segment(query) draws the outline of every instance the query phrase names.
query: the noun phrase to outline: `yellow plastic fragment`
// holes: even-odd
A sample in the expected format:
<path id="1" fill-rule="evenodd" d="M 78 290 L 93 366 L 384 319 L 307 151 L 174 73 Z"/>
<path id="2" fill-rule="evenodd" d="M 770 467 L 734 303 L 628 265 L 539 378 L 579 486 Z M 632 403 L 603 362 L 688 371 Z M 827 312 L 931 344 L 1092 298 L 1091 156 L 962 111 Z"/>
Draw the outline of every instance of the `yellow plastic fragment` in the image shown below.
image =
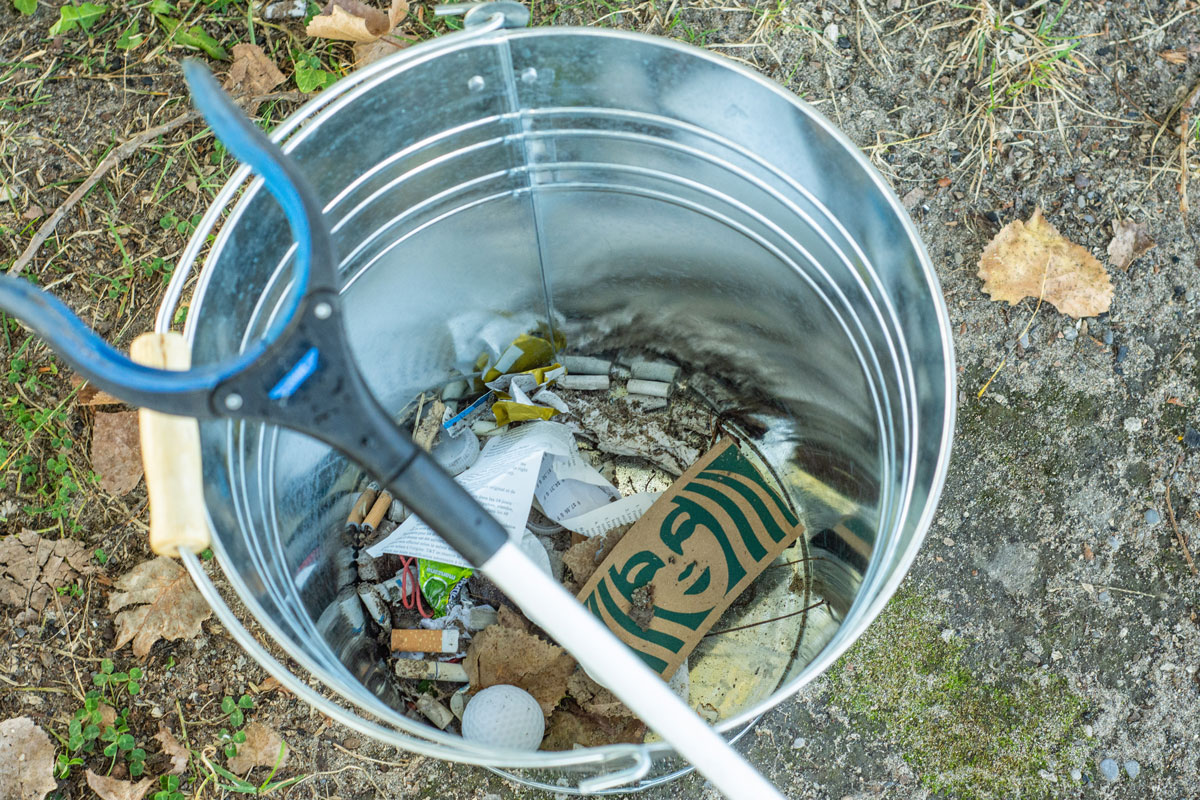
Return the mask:
<path id="1" fill-rule="evenodd" d="M 527 334 L 521 334 L 513 342 L 487 370 L 483 376 L 483 383 L 491 381 L 503 374 L 526 372 L 536 367 L 548 365 L 555 355 L 555 347 L 545 339 Z"/>
<path id="2" fill-rule="evenodd" d="M 504 426 L 512 422 L 517 422 L 535 420 L 547 420 L 560 413 L 554 408 L 522 404 L 509 400 L 499 400 L 493 404 L 492 409 L 498 426 Z"/>

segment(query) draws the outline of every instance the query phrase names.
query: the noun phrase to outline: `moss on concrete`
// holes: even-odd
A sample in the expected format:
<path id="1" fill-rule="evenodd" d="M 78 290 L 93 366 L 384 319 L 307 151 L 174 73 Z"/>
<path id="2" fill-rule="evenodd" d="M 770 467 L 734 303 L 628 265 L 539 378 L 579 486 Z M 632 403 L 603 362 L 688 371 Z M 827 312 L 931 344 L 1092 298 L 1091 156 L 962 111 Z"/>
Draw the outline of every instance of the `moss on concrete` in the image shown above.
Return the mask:
<path id="1" fill-rule="evenodd" d="M 967 643 L 956 637 L 941 638 L 945 611 L 932 601 L 904 591 L 895 598 L 857 644 L 830 672 L 835 701 L 874 724 L 881 735 L 898 746 L 926 789 L 959 798 L 1043 797 L 1055 787 L 1037 773 L 1044 769 L 1063 777 L 1068 768 L 1082 764 L 1083 752 L 1075 752 L 1084 705 L 1060 677 L 1025 666 L 1004 665 L 1004 684 L 982 678 L 965 665 Z"/>

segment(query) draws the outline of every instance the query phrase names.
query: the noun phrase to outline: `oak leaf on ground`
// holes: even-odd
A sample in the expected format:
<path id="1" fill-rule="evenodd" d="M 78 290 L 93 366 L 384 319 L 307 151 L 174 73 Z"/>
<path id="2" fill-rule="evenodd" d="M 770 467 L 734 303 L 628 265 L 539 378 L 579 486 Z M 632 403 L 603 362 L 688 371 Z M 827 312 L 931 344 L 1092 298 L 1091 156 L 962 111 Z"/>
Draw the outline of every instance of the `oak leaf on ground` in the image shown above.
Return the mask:
<path id="1" fill-rule="evenodd" d="M 359 67 L 364 66 L 408 47 L 416 41 L 416 37 L 404 33 L 391 32 L 377 40 L 370 42 L 358 42 L 353 45 L 354 66 Z"/>
<path id="2" fill-rule="evenodd" d="M 0 795 L 13 800 L 41 800 L 50 792 L 57 788 L 57 783 L 53 777 L 56 749 L 45 732 L 27 716 L 0 721 Z"/>
<path id="3" fill-rule="evenodd" d="M 224 88 L 237 96 L 254 96 L 266 94 L 287 79 L 274 62 L 258 45 L 247 43 L 239 43 L 232 48 L 232 62 Z"/>
<path id="4" fill-rule="evenodd" d="M 146 778 L 136 783 L 116 779 L 94 773 L 89 769 L 86 773 L 86 782 L 101 800 L 141 800 L 149 789 L 157 782 L 155 778 Z"/>
<path id="5" fill-rule="evenodd" d="M 389 33 L 407 16 L 408 4 L 405 0 L 393 0 L 388 12 L 371 6 L 359 0 L 331 0 L 320 13 L 312 18 L 306 28 L 306 32 L 309 36 L 362 43 L 375 41 Z"/>
<path id="6" fill-rule="evenodd" d="M 77 389 L 76 398 L 77 403 L 84 406 L 115 405 L 123 404 L 122 400 L 85 381 L 81 376 L 72 376 L 70 380 L 72 387 Z"/>
<path id="7" fill-rule="evenodd" d="M 181 775 L 185 773 L 190 755 L 190 751 L 179 743 L 173 733 L 160 722 L 158 733 L 153 737 L 160 742 L 162 752 L 171 759 L 171 768 L 168 774 Z"/>
<path id="8" fill-rule="evenodd" d="M 97 412 L 95 416 L 91 449 L 91 460 L 93 468 L 98 475 L 100 488 L 111 495 L 123 496 L 136 487 L 143 474 L 137 411 Z"/>
<path id="9" fill-rule="evenodd" d="M 90 563 L 91 553 L 80 543 L 71 539 L 48 540 L 27 529 L 0 541 L 0 604 L 41 611 L 59 587 L 72 585 L 80 576 L 94 573 L 97 569 Z"/>
<path id="10" fill-rule="evenodd" d="M 1026 297 L 1042 298 L 1063 313 L 1075 318 L 1093 316 L 1109 310 L 1113 297 L 1113 287 L 1104 266 L 1086 249 L 1065 239 L 1046 219 L 1039 207 L 1027 222 L 1015 221 L 1003 227 L 984 250 L 979 263 L 979 276 L 984 282 L 983 291 L 996 301 L 1007 301 L 1013 305 Z"/>
<path id="11" fill-rule="evenodd" d="M 228 767 L 233 773 L 242 774 L 254 767 L 272 767 L 281 766 L 287 761 L 288 749 L 279 733 L 267 725 L 256 721 L 248 723 L 243 730 L 246 736 L 245 741 L 237 746 L 237 754 L 227 760 Z"/>
<path id="12" fill-rule="evenodd" d="M 1155 241 L 1147 234 L 1147 225 L 1126 220 L 1122 221 L 1114 220 L 1112 224 L 1114 235 L 1107 249 L 1110 261 L 1116 268 L 1126 271 L 1133 262 L 1147 251 L 1155 246 Z"/>
<path id="13" fill-rule="evenodd" d="M 114 649 L 119 649 L 132 639 L 134 655 L 144 658 L 154 643 L 163 638 L 175 640 L 199 635 L 203 621 L 211 616 L 211 610 L 183 568 L 171 558 L 159 557 L 143 563 L 121 576 L 113 585 L 118 591 L 110 596 L 109 613 L 116 613 L 117 640 Z"/>

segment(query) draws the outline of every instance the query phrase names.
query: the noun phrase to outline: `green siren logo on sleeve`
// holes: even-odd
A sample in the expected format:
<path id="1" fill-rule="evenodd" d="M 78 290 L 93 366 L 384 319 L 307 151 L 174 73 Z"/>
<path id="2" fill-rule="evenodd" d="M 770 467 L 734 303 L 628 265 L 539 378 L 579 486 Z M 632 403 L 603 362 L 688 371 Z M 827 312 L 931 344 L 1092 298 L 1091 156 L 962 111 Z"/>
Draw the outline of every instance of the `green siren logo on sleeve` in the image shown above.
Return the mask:
<path id="1" fill-rule="evenodd" d="M 647 664 L 665 678 L 670 676 L 734 599 L 803 531 L 798 519 L 739 450 L 733 438 L 725 438 L 677 480 L 621 540 L 581 591 L 579 599 L 642 657 Z"/>

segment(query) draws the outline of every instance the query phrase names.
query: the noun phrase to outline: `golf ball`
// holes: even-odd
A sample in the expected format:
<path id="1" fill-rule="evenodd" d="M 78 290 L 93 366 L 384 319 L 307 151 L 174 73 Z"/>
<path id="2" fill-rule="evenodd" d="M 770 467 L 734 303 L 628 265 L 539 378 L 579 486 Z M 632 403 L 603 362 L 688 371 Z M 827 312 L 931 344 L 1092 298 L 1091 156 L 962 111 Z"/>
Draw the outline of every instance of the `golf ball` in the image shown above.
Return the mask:
<path id="1" fill-rule="evenodd" d="M 545 725 L 543 713 L 538 703 L 532 695 L 518 687 L 510 685 L 496 685 L 479 691 L 468 703 L 462 717 L 462 737 L 471 741 L 498 747 L 522 750 L 537 750 L 544 735 Z"/>

